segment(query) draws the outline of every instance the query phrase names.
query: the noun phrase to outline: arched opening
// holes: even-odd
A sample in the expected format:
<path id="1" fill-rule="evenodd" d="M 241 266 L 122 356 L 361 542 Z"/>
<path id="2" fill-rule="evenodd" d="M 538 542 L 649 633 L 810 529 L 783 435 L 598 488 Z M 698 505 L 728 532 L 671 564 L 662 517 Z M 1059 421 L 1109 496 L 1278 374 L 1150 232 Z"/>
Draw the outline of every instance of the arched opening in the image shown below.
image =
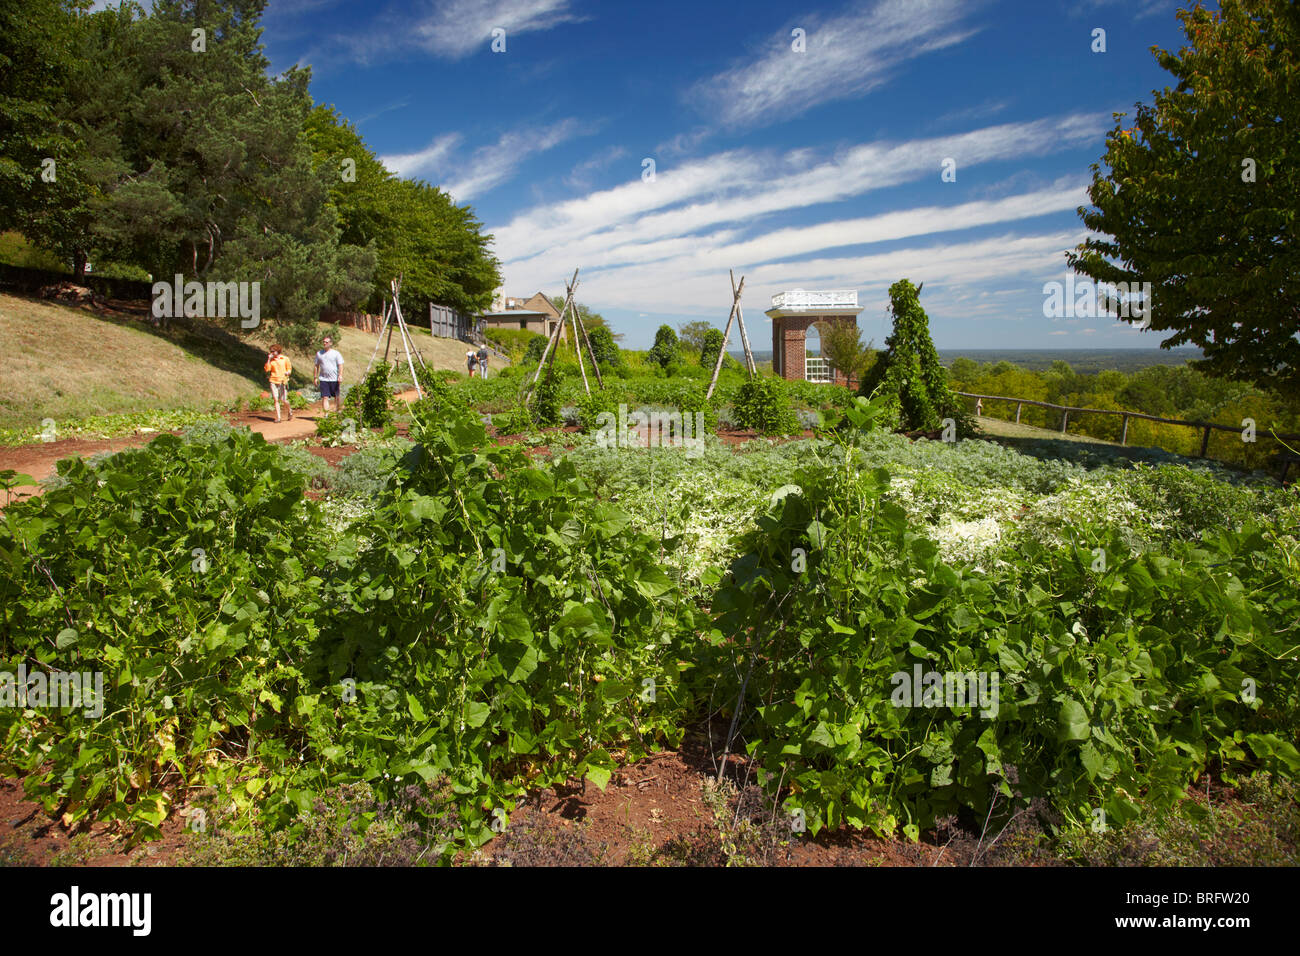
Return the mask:
<path id="1" fill-rule="evenodd" d="M 821 335 L 817 324 L 810 324 L 806 330 L 804 343 L 805 363 L 805 379 L 810 382 L 829 383 L 833 381 L 833 371 L 828 360 L 822 353 Z"/>

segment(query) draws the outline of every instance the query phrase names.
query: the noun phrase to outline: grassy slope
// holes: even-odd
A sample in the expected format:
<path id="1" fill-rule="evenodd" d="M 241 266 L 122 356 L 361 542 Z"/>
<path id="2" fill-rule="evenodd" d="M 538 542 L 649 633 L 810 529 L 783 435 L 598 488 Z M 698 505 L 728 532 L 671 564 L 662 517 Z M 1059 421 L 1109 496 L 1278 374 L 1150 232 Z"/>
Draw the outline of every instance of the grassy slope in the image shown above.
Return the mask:
<path id="1" fill-rule="evenodd" d="M 228 405 L 267 389 L 264 371 L 265 340 L 243 341 L 218 329 L 199 326 L 194 332 L 178 329 L 163 332 L 136 318 L 105 316 L 44 301 L 0 294 L 0 342 L 5 342 L 5 353 L 0 363 L 0 427 L 33 426 L 48 417 L 60 420 L 96 415 L 187 407 L 206 408 L 214 401 Z M 427 330 L 414 329 L 415 344 L 431 367 L 463 371 L 466 345 L 456 340 L 434 338 Z M 350 328 L 344 330 L 339 347 L 345 358 L 344 382 L 356 382 L 374 350 L 375 336 Z M 312 371 L 312 353 L 291 351 L 295 385 L 309 385 Z M 403 354 L 395 347 L 392 358 Z"/>
<path id="2" fill-rule="evenodd" d="M 989 417 L 979 416 L 977 420 L 978 426 L 985 435 L 992 437 L 1027 438 L 1047 439 L 1116 446 L 1119 444 L 1083 434 L 1073 433 L 1062 434 L 1059 430 L 1050 430 Z"/>

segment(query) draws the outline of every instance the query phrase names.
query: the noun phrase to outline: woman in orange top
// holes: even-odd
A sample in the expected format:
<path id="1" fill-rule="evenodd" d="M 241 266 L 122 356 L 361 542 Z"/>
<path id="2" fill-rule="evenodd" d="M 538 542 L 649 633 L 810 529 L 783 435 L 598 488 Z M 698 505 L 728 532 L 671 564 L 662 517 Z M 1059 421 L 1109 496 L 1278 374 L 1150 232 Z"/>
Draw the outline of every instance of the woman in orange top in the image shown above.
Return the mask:
<path id="1" fill-rule="evenodd" d="M 271 347 L 264 370 L 268 372 L 270 377 L 270 389 L 275 404 L 276 422 L 280 422 L 280 400 L 284 400 L 289 420 L 293 418 L 292 410 L 288 400 L 287 383 L 292 370 L 291 362 L 283 352 L 282 346 L 276 344 Z"/>

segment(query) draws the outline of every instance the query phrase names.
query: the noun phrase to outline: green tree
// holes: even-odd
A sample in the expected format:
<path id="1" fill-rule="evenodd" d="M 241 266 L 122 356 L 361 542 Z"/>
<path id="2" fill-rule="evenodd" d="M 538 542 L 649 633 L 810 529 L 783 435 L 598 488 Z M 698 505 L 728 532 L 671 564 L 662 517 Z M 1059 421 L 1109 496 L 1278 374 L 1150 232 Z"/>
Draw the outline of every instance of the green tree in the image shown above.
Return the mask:
<path id="1" fill-rule="evenodd" d="M 919 289 L 903 278 L 892 285 L 889 290 L 894 321 L 891 334 L 886 340 L 886 350 L 864 376 L 859 390 L 861 395 L 871 395 L 879 389 L 897 415 L 897 427 L 906 430 L 933 431 L 940 428 L 943 418 L 953 418 L 960 435 L 974 434 L 974 426 L 960 399 L 948 386 L 946 370 L 941 365 L 929 332 L 928 319 L 919 302 Z"/>
<path id="2" fill-rule="evenodd" d="M 835 321 L 824 321 L 817 324 L 821 342 L 821 350 L 834 368 L 846 376 L 849 387 L 855 387 L 861 377 L 875 361 L 875 354 L 870 342 L 862 343 L 862 331 L 855 322 Z"/>
<path id="3" fill-rule="evenodd" d="M 654 344 L 649 352 L 649 357 L 667 371 L 680 361 L 678 338 L 671 326 L 664 324 L 657 331 Z"/>
<path id="4" fill-rule="evenodd" d="M 546 347 L 547 337 L 539 335 L 529 340 L 524 356 L 524 363 L 530 367 L 534 367 L 540 362 Z"/>
<path id="5" fill-rule="evenodd" d="M 714 328 L 709 328 L 705 333 L 699 350 L 701 366 L 711 371 L 717 363 L 718 356 L 724 346 L 724 336 L 721 330 Z"/>
<path id="6" fill-rule="evenodd" d="M 603 367 L 616 368 L 622 364 L 621 353 L 608 326 L 601 325 L 589 331 L 589 338 L 592 350 L 597 362 Z"/>
<path id="7" fill-rule="evenodd" d="M 678 327 L 679 339 L 682 344 L 683 350 L 691 354 L 699 354 L 703 351 L 705 344 L 705 337 L 710 330 L 717 331 L 708 321 L 697 320 L 682 324 Z"/>
<path id="8" fill-rule="evenodd" d="M 1300 135 L 1300 7 L 1291 0 L 1222 0 L 1218 12 L 1198 7 L 1177 13 L 1188 42 L 1178 53 L 1155 50 L 1156 61 L 1176 78 L 1177 86 L 1156 93 L 1154 105 L 1137 104 L 1133 127 L 1126 129 L 1119 113 L 1107 143 L 1105 174 L 1096 163 L 1089 193 L 1093 206 L 1079 210 L 1085 225 L 1102 237 L 1086 239 L 1068 258 L 1072 268 L 1101 282 L 1151 283 L 1150 328 L 1174 333 L 1160 343 L 1167 348 L 1191 343 L 1205 352 L 1197 367 L 1208 373 L 1293 392 L 1300 389 L 1300 245 L 1295 238 L 1300 205 L 1300 165 L 1295 154 Z"/>
<path id="9" fill-rule="evenodd" d="M 622 340 L 623 336 L 621 333 L 615 333 L 601 314 L 596 312 L 581 302 L 577 302 L 576 305 L 578 313 L 589 334 L 596 328 L 607 328 L 612 339 L 617 342 Z M 563 311 L 565 301 L 563 296 L 551 296 L 551 302 L 558 313 Z"/>

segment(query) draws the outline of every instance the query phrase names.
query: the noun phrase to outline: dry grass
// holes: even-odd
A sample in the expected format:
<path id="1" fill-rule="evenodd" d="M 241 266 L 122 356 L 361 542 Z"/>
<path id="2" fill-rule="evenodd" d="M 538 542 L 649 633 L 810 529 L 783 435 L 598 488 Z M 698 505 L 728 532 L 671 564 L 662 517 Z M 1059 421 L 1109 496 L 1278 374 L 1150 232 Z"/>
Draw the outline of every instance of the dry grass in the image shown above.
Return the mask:
<path id="1" fill-rule="evenodd" d="M 0 339 L 6 346 L 0 365 L 0 428 L 32 427 L 47 417 L 59 421 L 96 415 L 187 408 L 208 409 L 214 402 L 227 406 L 267 389 L 263 366 L 267 336 L 245 341 L 216 327 L 196 322 L 192 329 L 158 330 L 138 317 L 105 315 L 40 300 L 0 294 Z M 433 337 L 427 330 L 412 329 L 416 343 L 427 363 L 436 368 L 464 371 L 465 343 Z M 346 327 L 337 346 L 345 357 L 344 383 L 358 381 L 375 346 L 375 335 Z M 311 384 L 312 352 L 291 350 L 295 387 Z M 395 347 L 391 358 L 402 354 Z"/>

